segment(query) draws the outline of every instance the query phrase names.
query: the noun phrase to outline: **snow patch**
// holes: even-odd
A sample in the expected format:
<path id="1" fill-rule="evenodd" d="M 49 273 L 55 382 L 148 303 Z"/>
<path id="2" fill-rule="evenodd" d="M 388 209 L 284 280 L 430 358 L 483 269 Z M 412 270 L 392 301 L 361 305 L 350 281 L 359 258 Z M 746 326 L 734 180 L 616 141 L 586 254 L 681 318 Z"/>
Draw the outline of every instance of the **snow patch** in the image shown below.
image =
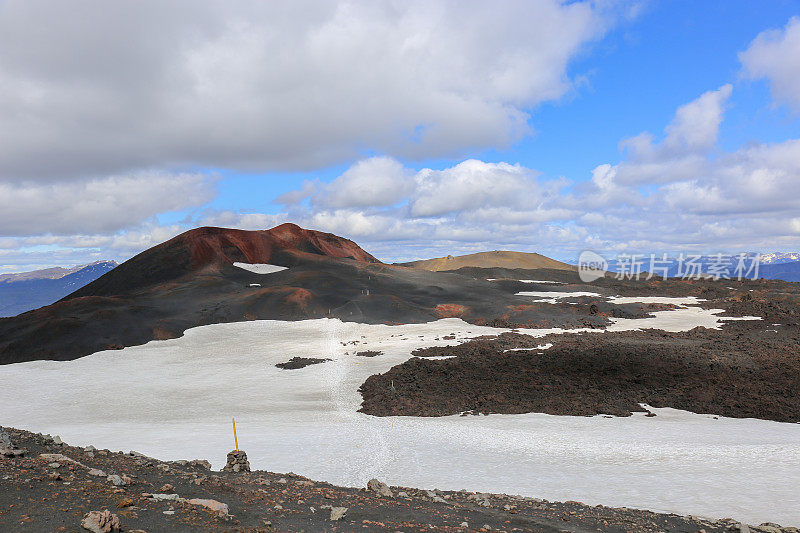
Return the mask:
<path id="1" fill-rule="evenodd" d="M 556 299 L 587 296 L 590 297 L 601 297 L 600 293 L 582 291 L 572 292 L 542 291 L 524 291 L 515 294 L 517 295 L 524 296 L 540 297 L 544 299 Z"/>
<path id="2" fill-rule="evenodd" d="M 530 283 L 551 284 L 567 284 L 564 282 L 559 281 L 543 280 L 533 280 L 522 279 L 518 280 L 512 280 L 517 281 L 524 283 Z M 494 278 L 487 278 L 487 281 L 496 281 L 502 279 Z"/>
<path id="3" fill-rule="evenodd" d="M 269 274 L 281 271 L 287 269 L 287 267 L 277 265 L 267 264 L 254 264 L 248 263 L 234 262 L 233 266 L 258 274 Z"/>
<path id="4" fill-rule="evenodd" d="M 556 416 L 540 414 L 431 417 L 375 417 L 356 412 L 362 400 L 357 390 L 366 378 L 411 358 L 411 351 L 419 347 L 452 345 L 480 335 L 494 335 L 511 330 L 477 326 L 452 318 L 428 323 L 396 326 L 357 324 L 328 318 L 291 322 L 265 320 L 203 326 L 187 330 L 183 337 L 99 353 L 73 361 L 39 361 L 0 366 L 0 401 L 3 424 L 62 436 L 67 443 L 113 449 L 134 449 L 165 460 L 205 457 L 220 469 L 231 446 L 230 417 L 236 416 L 240 447 L 246 450 L 254 468 L 297 472 L 314 479 L 349 486 L 362 486 L 374 476 L 393 485 L 520 494 L 544 498 L 719 517 L 730 516 L 748 522 L 800 523 L 800 494 L 795 487 L 800 475 L 800 425 L 699 415 L 668 409 L 649 409 L 658 415 L 647 419 L 643 413 L 621 418 Z M 716 327 L 729 318 L 717 316 L 721 311 L 689 307 L 655 312 L 647 319 L 614 319 L 609 330 L 618 331 L 647 327 L 679 332 L 699 326 Z M 284 373 L 273 365 L 295 356 L 331 358 L 330 362 Z M 346 344 L 359 341 L 359 350 L 381 350 L 382 357 L 364 358 L 347 352 Z M 592 331 L 556 329 L 515 330 L 536 337 L 568 331 Z M 105 383 L 110 394 L 96 394 L 96 383 Z"/>

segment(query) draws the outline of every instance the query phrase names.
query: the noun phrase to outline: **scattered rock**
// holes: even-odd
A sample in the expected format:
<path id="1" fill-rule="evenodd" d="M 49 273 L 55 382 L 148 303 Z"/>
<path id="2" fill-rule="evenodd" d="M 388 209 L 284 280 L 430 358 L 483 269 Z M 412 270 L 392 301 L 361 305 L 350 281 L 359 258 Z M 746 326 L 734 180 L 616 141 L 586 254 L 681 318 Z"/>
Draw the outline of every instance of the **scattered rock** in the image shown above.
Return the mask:
<path id="1" fill-rule="evenodd" d="M 173 494 L 155 493 L 148 496 L 152 499 L 159 501 L 182 501 L 178 494 Z"/>
<path id="2" fill-rule="evenodd" d="M 117 505 L 118 508 L 126 508 L 132 506 L 134 502 L 132 498 L 126 498 L 128 499 L 123 499 L 118 502 Z"/>
<path id="3" fill-rule="evenodd" d="M 393 493 L 386 484 L 374 478 L 367 483 L 367 490 L 374 492 L 382 496 L 387 497 L 393 497 Z"/>
<path id="4" fill-rule="evenodd" d="M 476 501 L 478 505 L 485 507 L 490 507 L 492 506 L 490 501 L 488 495 L 480 493 L 474 493 L 476 494 L 471 494 L 466 498 L 469 500 Z"/>
<path id="5" fill-rule="evenodd" d="M 71 463 L 84 468 L 88 468 L 87 466 L 66 456 L 62 454 L 52 454 L 47 453 L 43 454 L 39 454 L 39 458 L 45 461 L 54 462 L 65 463 L 63 462 Z"/>
<path id="6" fill-rule="evenodd" d="M 52 438 L 52 443 L 57 446 L 61 446 L 65 444 L 63 442 L 61 439 L 57 434 L 56 436 Z"/>
<path id="7" fill-rule="evenodd" d="M 246 453 L 242 450 L 235 450 L 227 453 L 227 461 L 226 465 L 223 469 L 223 471 L 230 472 L 250 472 L 250 465 Z"/>
<path id="8" fill-rule="evenodd" d="M 432 501 L 438 503 L 447 503 L 447 501 L 434 491 L 425 491 L 427 497 Z"/>
<path id="9" fill-rule="evenodd" d="M 212 466 L 210 462 L 206 460 L 197 459 L 193 459 L 195 460 L 188 461 L 187 465 L 200 467 L 206 470 L 211 470 Z"/>
<path id="10" fill-rule="evenodd" d="M 113 485 L 118 486 L 122 486 L 126 484 L 122 478 L 118 475 L 110 475 L 107 477 L 107 481 L 111 482 Z"/>
<path id="11" fill-rule="evenodd" d="M 343 518 L 348 510 L 348 508 L 344 507 L 331 507 L 330 512 L 330 520 L 337 521 Z"/>
<path id="12" fill-rule="evenodd" d="M 10 449 L 14 448 L 13 444 L 10 437 L 6 431 L 2 428 L 0 428 L 0 448 L 6 448 Z"/>
<path id="13" fill-rule="evenodd" d="M 24 449 L 12 448 L 4 448 L 0 447 L 0 455 L 7 457 L 13 457 L 24 456 L 28 451 Z"/>
<path id="14" fill-rule="evenodd" d="M 174 488 L 172 484 L 166 483 L 159 488 L 159 492 L 162 493 L 174 493 Z"/>
<path id="15" fill-rule="evenodd" d="M 9 434 L 2 428 L 0 428 L 0 456 L 11 457 L 23 456 L 26 452 L 26 450 L 16 448 L 13 443 L 11 439 Z"/>
<path id="16" fill-rule="evenodd" d="M 60 468 L 61 464 L 62 463 L 55 462 L 53 462 L 48 464 L 48 467 L 56 469 L 56 468 Z"/>
<path id="17" fill-rule="evenodd" d="M 228 505 L 224 503 L 211 499 L 190 499 L 185 502 L 189 504 L 202 506 L 216 512 L 221 516 L 228 516 Z"/>
<path id="18" fill-rule="evenodd" d="M 120 522 L 118 517 L 107 510 L 102 511 L 92 511 L 86 514 L 81 522 L 81 526 L 85 529 L 94 533 L 110 533 L 120 531 Z"/>
<path id="19" fill-rule="evenodd" d="M 92 468 L 93 469 L 89 469 L 87 473 L 92 476 L 102 477 L 106 477 L 106 473 L 100 469 Z"/>

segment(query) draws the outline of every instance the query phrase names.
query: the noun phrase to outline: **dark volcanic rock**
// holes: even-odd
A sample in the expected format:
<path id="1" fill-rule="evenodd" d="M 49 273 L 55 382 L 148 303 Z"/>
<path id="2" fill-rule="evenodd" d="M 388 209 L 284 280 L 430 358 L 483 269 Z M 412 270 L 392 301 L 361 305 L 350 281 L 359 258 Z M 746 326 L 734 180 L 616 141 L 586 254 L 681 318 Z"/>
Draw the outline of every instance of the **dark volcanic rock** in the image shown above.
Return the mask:
<path id="1" fill-rule="evenodd" d="M 315 358 L 293 357 L 288 361 L 283 363 L 279 363 L 274 366 L 286 370 L 290 370 L 303 368 L 311 365 L 323 363 L 332 360 L 328 358 Z"/>
<path id="2" fill-rule="evenodd" d="M 361 351 L 356 353 L 356 356 L 367 357 L 375 357 L 383 354 L 383 352 L 379 351 L 371 350 L 367 350 L 365 351 Z"/>
<path id="3" fill-rule="evenodd" d="M 416 357 L 380 375 L 372 376 L 360 388 L 363 397 L 362 412 L 379 416 L 399 415 L 440 416 L 464 412 L 509 413 L 539 412 L 562 415 L 584 415 L 607 414 L 623 416 L 643 410 L 639 403 L 733 417 L 750 417 L 786 422 L 800 422 L 800 327 L 780 326 L 780 335 L 762 321 L 732 323 L 721 330 L 696 329 L 683 333 L 667 333 L 660 331 L 555 335 L 539 339 L 527 339 L 522 335 L 502 335 L 497 338 L 476 340 L 452 347 L 436 347 L 415 351 L 416 356 L 457 356 L 451 359 L 429 360 Z M 536 344 L 545 342 L 554 343 L 550 349 L 535 349 Z M 528 350 L 504 351 L 514 347 L 532 347 Z"/>

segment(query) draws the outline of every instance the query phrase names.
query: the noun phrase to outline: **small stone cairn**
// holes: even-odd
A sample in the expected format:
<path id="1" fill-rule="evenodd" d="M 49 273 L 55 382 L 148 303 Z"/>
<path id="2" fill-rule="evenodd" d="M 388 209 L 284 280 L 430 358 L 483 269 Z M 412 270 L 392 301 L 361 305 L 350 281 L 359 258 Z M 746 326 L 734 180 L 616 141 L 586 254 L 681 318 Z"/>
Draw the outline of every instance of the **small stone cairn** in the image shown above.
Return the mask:
<path id="1" fill-rule="evenodd" d="M 227 464 L 222 470 L 228 472 L 251 472 L 250 465 L 245 452 L 241 450 L 235 450 L 227 453 Z"/>

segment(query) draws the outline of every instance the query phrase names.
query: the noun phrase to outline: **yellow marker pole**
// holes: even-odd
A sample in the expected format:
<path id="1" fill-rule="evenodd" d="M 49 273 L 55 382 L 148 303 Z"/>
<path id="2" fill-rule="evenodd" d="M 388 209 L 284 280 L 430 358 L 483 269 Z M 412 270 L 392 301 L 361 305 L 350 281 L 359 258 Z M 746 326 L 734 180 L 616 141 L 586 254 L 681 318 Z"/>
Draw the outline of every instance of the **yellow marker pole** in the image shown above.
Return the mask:
<path id="1" fill-rule="evenodd" d="M 235 443 L 235 447 L 236 451 L 240 451 L 238 449 L 238 439 L 236 434 L 235 419 L 236 418 L 232 418 L 233 428 Z"/>

